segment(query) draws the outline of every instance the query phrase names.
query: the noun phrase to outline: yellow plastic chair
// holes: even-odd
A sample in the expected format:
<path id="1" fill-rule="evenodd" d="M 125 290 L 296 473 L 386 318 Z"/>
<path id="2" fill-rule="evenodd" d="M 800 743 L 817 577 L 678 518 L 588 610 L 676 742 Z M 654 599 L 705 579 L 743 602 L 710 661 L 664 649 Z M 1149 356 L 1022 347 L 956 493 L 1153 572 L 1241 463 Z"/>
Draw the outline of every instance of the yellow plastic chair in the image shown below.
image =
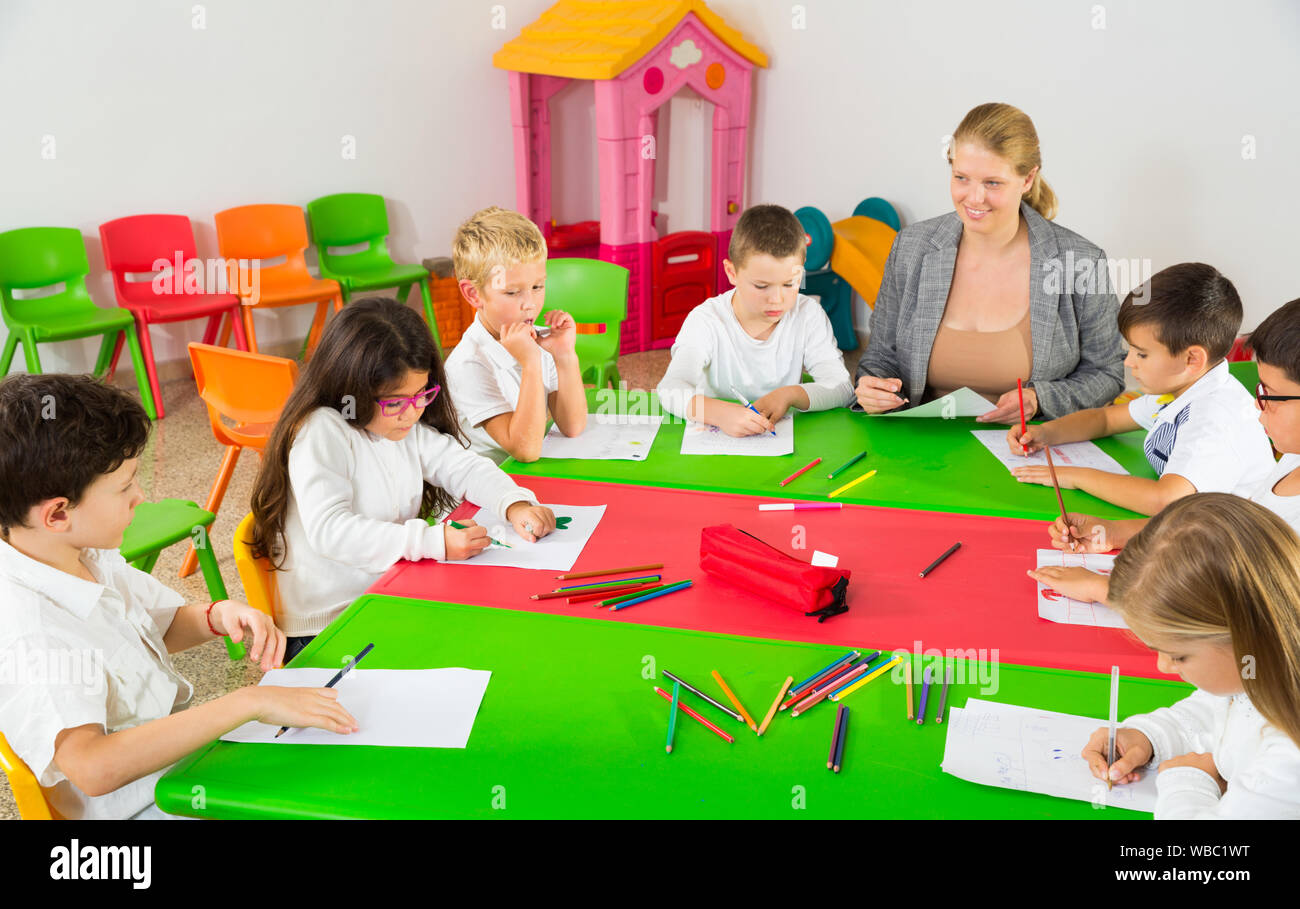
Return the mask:
<path id="1" fill-rule="evenodd" d="M 237 571 L 244 588 L 246 603 L 275 620 L 278 609 L 278 588 L 269 559 L 254 557 L 251 544 L 254 515 L 250 512 L 241 521 L 234 534 L 233 547 Z"/>
<path id="2" fill-rule="evenodd" d="M 2 733 L 0 733 L 0 768 L 4 771 L 14 795 L 20 817 L 25 820 L 45 820 L 62 819 L 51 807 L 34 774 L 22 759 L 13 751 Z"/>

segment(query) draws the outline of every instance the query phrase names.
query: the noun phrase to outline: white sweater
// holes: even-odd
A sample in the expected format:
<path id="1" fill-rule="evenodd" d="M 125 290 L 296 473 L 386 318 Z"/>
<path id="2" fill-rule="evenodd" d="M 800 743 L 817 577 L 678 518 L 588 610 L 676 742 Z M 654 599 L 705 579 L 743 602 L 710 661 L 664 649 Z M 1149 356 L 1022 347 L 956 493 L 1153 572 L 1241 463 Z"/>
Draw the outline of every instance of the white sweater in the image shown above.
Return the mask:
<path id="1" fill-rule="evenodd" d="M 848 405 L 853 398 L 853 388 L 841 353 L 835 343 L 831 323 L 817 300 L 800 294 L 794 307 L 782 317 L 766 340 L 757 340 L 744 331 L 731 308 L 734 289 L 700 303 L 687 316 L 672 347 L 672 360 L 657 390 L 664 410 L 685 418 L 690 400 L 698 394 L 711 398 L 734 399 L 733 387 L 751 402 L 780 387 L 798 385 L 808 394 L 810 412 Z M 800 380 L 806 371 L 814 381 L 802 384 Z"/>
<path id="2" fill-rule="evenodd" d="M 1193 767 L 1170 768 L 1158 774 L 1155 819 L 1300 819 L 1300 749 L 1292 739 L 1263 719 L 1245 694 L 1222 698 L 1199 690 L 1168 708 L 1129 718 L 1122 724 L 1142 731 L 1153 744 L 1154 754 L 1146 772 L 1154 772 L 1161 761 L 1189 753 L 1212 753 L 1219 775 L 1228 783 L 1222 796 L 1218 785 L 1208 773 Z"/>
<path id="3" fill-rule="evenodd" d="M 332 408 L 321 407 L 303 421 L 289 453 L 288 468 L 291 489 L 284 530 L 285 570 L 275 572 L 280 602 L 277 623 L 287 636 L 316 635 L 399 559 L 445 559 L 444 525 L 431 525 L 419 517 L 423 480 L 484 508 L 483 522 L 492 514 L 504 523 L 506 508 L 518 501 L 538 504 L 531 492 L 518 486 L 490 460 L 462 448 L 455 439 L 419 423 L 400 441 L 390 441 L 354 427 Z"/>

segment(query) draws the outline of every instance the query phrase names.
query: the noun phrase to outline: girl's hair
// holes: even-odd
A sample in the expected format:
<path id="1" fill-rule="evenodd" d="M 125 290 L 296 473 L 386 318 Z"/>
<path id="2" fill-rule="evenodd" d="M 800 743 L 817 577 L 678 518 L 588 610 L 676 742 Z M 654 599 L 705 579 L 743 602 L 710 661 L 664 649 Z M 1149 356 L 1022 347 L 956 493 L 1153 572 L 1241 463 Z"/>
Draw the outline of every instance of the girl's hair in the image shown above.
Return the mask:
<path id="1" fill-rule="evenodd" d="M 1182 498 L 1167 506 L 1118 555 L 1109 582 L 1109 599 L 1135 635 L 1170 646 L 1184 641 L 1230 646 L 1243 676 L 1243 687 L 1262 716 L 1300 745 L 1300 538 L 1277 514 L 1250 500 L 1224 493 L 1203 493 Z"/>
<path id="2" fill-rule="evenodd" d="M 1028 192 L 1024 194 L 1024 200 L 1045 219 L 1052 220 L 1058 211 L 1057 197 L 1042 176 L 1039 140 L 1031 119 L 1016 107 L 1003 103 L 986 103 L 976 107 L 967 113 L 953 134 L 947 155 L 950 166 L 955 146 L 963 142 L 974 142 L 1009 162 L 1016 173 L 1023 177 L 1036 167 L 1040 167 Z"/>
<path id="3" fill-rule="evenodd" d="M 454 438 L 468 449 L 469 443 L 460 429 L 439 352 L 422 318 L 413 310 L 393 299 L 371 298 L 350 303 L 327 325 L 318 347 L 297 382 L 269 439 L 250 502 L 254 520 L 251 544 L 255 556 L 269 559 L 277 570 L 283 564 L 283 536 L 290 491 L 288 468 L 289 453 L 302 422 L 319 407 L 330 407 L 341 413 L 360 433 L 378 412 L 377 398 L 393 391 L 409 371 L 428 371 L 430 384 L 442 385 L 442 390 L 421 416 L 420 422 Z M 455 507 L 457 500 L 445 490 L 424 482 L 420 514 L 422 518 Z"/>

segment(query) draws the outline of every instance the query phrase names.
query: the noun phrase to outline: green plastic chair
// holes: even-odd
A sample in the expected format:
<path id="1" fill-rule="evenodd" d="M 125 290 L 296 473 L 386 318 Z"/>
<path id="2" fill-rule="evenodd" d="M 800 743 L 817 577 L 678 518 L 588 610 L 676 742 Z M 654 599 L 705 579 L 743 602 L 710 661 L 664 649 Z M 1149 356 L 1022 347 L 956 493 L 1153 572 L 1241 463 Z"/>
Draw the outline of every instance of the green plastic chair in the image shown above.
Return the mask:
<path id="1" fill-rule="evenodd" d="M 9 333 L 0 360 L 0 377 L 8 373 L 18 344 L 22 342 L 28 373 L 42 373 L 37 343 L 103 336 L 94 372 L 97 377 L 106 374 L 118 336 L 125 333 L 143 406 L 151 420 L 157 416 L 132 312 L 119 308 L 105 309 L 94 305 L 84 282 L 90 269 L 81 232 L 71 228 L 39 227 L 0 232 L 0 314 Z M 64 289 L 43 297 L 18 299 L 14 291 L 47 288 L 63 283 Z"/>
<path id="2" fill-rule="evenodd" d="M 384 200 L 381 195 L 358 193 L 340 193 L 319 198 L 306 205 L 313 239 L 317 247 L 321 277 L 338 281 L 346 303 L 353 292 L 397 287 L 399 301 L 405 303 L 412 286 L 418 286 L 422 297 L 427 321 L 436 343 L 441 347 L 431 296 L 428 271 L 421 266 L 394 264 L 386 246 L 389 229 Z M 365 249 L 349 253 L 335 253 L 332 249 L 363 244 L 367 244 Z"/>
<path id="3" fill-rule="evenodd" d="M 617 363 L 621 339 L 621 324 L 627 314 L 629 270 L 621 266 L 599 260 L 576 258 L 549 259 L 547 263 L 545 302 L 542 314 L 554 310 L 567 311 L 578 324 L 604 324 L 605 331 L 598 334 L 577 334 L 575 346 L 584 382 L 592 381 L 598 389 L 610 384 L 617 388 L 620 380 Z"/>
<path id="4" fill-rule="evenodd" d="M 210 598 L 214 601 L 227 600 L 228 594 L 208 535 L 216 516 L 189 500 L 166 499 L 156 502 L 143 502 L 137 506 L 131 523 L 124 534 L 119 553 L 133 567 L 150 574 L 162 550 L 179 542 L 193 541 Z M 225 642 L 231 660 L 242 660 L 245 653 L 243 644 L 233 642 L 227 635 Z"/>

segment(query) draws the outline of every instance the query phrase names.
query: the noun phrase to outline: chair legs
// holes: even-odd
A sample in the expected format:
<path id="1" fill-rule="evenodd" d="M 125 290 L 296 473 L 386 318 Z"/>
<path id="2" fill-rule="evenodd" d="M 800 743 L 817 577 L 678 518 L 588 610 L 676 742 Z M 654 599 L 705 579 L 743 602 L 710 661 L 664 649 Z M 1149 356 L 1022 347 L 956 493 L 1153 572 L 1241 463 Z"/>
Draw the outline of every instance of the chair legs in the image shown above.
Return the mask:
<path id="1" fill-rule="evenodd" d="M 125 339 L 125 329 L 120 331 L 105 333 L 102 337 L 99 351 L 92 375 L 99 377 L 104 377 L 106 381 L 111 379 L 116 366 L 116 356 Z"/>
<path id="2" fill-rule="evenodd" d="M 425 312 L 426 320 L 433 337 L 435 344 L 440 350 L 442 346 L 432 302 L 429 279 L 425 278 L 419 284 Z"/>
<path id="3" fill-rule="evenodd" d="M 151 420 L 158 420 L 158 415 L 152 390 L 149 371 L 146 367 L 140 341 L 134 323 L 123 330 L 127 336 L 127 344 L 131 357 L 139 391 L 145 411 Z"/>
<path id="4" fill-rule="evenodd" d="M 162 419 L 165 415 L 164 409 L 151 340 L 148 323 L 138 319 L 136 325 L 141 354 L 154 404 L 157 414 L 157 419 Z"/>
<path id="5" fill-rule="evenodd" d="M 195 552 L 205 580 L 209 596 L 216 602 L 227 599 L 228 595 L 209 536 L 207 536 L 205 545 L 197 550 L 192 547 L 191 552 Z M 245 654 L 244 643 L 235 643 L 228 635 L 224 638 L 229 657 L 233 661 L 243 660 Z M 211 531 L 211 524 L 206 530 Z"/>
<path id="6" fill-rule="evenodd" d="M 15 332 L 10 332 L 7 337 L 3 351 L 3 355 L 0 355 L 0 377 L 7 375 L 13 359 L 19 339 L 19 336 Z"/>
<path id="7" fill-rule="evenodd" d="M 241 446 L 228 445 L 204 509 L 214 514 L 218 511 L 242 449 Z M 198 564 L 198 555 L 193 543 L 191 542 L 179 573 L 179 577 L 187 577 L 193 573 Z"/>
<path id="8" fill-rule="evenodd" d="M 34 331 L 27 330 L 23 334 L 22 341 L 23 345 L 26 369 L 29 374 L 40 374 L 42 369 L 35 339 Z"/>
<path id="9" fill-rule="evenodd" d="M 256 339 L 253 317 L 253 307 L 249 305 L 242 305 L 242 313 L 248 352 L 255 353 L 259 352 Z M 223 347 L 226 339 L 223 332 L 222 345 Z"/>

